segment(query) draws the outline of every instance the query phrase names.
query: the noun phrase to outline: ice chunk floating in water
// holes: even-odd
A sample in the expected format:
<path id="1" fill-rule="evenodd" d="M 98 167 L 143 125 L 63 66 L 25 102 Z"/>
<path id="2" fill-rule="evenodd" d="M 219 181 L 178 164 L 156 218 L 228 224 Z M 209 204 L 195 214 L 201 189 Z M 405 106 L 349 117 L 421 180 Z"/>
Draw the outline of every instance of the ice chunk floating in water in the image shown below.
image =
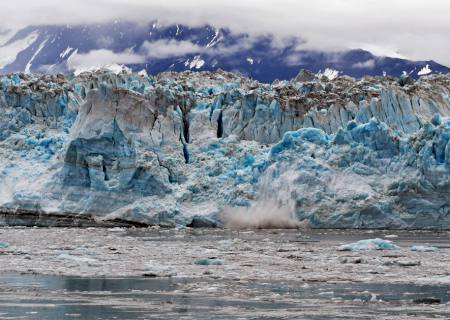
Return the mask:
<path id="1" fill-rule="evenodd" d="M 437 247 L 422 245 L 416 245 L 411 247 L 411 251 L 426 252 L 433 252 L 438 251 L 438 249 Z"/>
<path id="2" fill-rule="evenodd" d="M 378 238 L 375 239 L 373 239 L 361 240 L 357 242 L 340 246 L 339 248 L 338 246 L 338 251 L 353 251 L 376 250 L 396 250 L 401 249 L 391 241 Z"/>

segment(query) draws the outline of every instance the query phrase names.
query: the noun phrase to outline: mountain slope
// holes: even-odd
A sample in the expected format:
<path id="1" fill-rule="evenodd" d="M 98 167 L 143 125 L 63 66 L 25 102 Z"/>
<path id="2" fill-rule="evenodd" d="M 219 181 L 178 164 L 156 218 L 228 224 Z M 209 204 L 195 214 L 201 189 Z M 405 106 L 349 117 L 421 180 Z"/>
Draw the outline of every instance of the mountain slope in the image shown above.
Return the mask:
<path id="1" fill-rule="evenodd" d="M 377 57 L 364 50 L 354 50 L 337 53 L 331 53 L 303 50 L 299 40 L 292 40 L 281 45 L 269 36 L 253 38 L 245 34 L 234 34 L 228 30 L 207 26 L 192 28 L 180 25 L 162 26 L 156 22 L 144 25 L 118 21 L 108 24 L 69 26 L 31 26 L 12 34 L 3 33 L 0 37 L 0 72 L 4 73 L 21 71 L 47 73 L 66 72 L 76 70 L 80 71 L 90 67 L 112 63 L 124 64 L 136 71 L 144 69 L 153 74 L 169 70 L 178 71 L 190 70 L 213 71 L 219 69 L 237 72 L 264 82 L 271 82 L 276 79 L 292 79 L 301 67 L 317 72 L 329 69 L 338 70 L 343 74 L 358 77 L 366 75 L 386 75 L 399 76 L 404 70 L 417 78 L 420 72 L 448 73 L 450 69 L 431 61 L 411 61 L 397 58 Z"/>

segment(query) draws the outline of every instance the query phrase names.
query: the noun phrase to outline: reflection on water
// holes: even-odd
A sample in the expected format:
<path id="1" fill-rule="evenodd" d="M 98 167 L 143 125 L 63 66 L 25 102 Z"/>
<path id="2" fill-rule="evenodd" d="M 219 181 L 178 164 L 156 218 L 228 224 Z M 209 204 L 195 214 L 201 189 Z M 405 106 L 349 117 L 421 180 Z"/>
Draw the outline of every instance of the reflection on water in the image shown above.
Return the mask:
<path id="1" fill-rule="evenodd" d="M 444 316 L 449 309 L 435 310 L 431 313 L 412 301 L 423 301 L 443 304 L 450 301 L 450 286 L 440 286 L 404 284 L 377 284 L 349 283 L 341 284 L 268 282 L 259 284 L 248 282 L 198 279 L 158 278 L 90 278 L 5 274 L 0 276 L 0 319 L 47 319 L 51 320 L 70 319 L 209 319 L 235 319 L 238 314 L 246 319 L 299 319 L 303 315 L 309 315 L 304 319 L 334 319 L 345 318 L 347 313 L 358 319 L 365 319 L 369 316 L 374 316 L 383 310 L 385 315 L 408 315 L 409 309 L 416 307 L 411 312 L 417 315 L 423 311 L 428 316 Z"/>
<path id="2" fill-rule="evenodd" d="M 165 291 L 170 291 L 175 289 L 178 285 L 170 278 L 163 278 L 147 279 L 143 277 L 119 278 L 92 278 L 70 277 L 12 274 L 0 275 L 0 284 L 18 287 L 35 287 L 44 288 L 50 290 L 60 290 L 86 292 L 109 292 L 113 293 L 130 291 L 134 290 Z M 177 280 L 176 283 L 182 283 L 182 280 Z"/>
<path id="3" fill-rule="evenodd" d="M 0 318 L 17 319 L 71 319 L 75 318 L 86 319 L 141 319 L 144 313 L 133 306 L 133 300 L 144 297 L 152 300 L 151 296 L 145 297 L 146 293 L 172 292 L 185 281 L 178 279 L 176 284 L 171 278 L 151 279 L 141 278 L 86 278 L 8 274 L 0 276 L 1 297 L 0 302 Z M 115 303 L 116 299 L 121 299 L 120 303 Z M 11 294 L 16 294 L 12 300 Z M 9 295 L 5 296 L 6 291 Z"/>

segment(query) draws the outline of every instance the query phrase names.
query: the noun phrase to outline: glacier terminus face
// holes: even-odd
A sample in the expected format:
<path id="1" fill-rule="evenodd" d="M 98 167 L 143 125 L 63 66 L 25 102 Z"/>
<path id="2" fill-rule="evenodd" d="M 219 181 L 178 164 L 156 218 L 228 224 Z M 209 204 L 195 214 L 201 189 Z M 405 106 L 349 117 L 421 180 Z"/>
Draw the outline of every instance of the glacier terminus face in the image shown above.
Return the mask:
<path id="1" fill-rule="evenodd" d="M 88 219 L 96 223 L 110 222 L 172 226 L 297 227 L 303 225 L 319 228 L 450 229 L 450 75 L 426 75 L 417 80 L 386 77 L 368 77 L 358 80 L 345 76 L 329 77 L 302 70 L 295 79 L 264 84 L 229 72 L 168 72 L 153 76 L 126 70 L 116 72 L 100 69 L 75 76 L 26 74 L 16 73 L 0 77 L 0 220 L 2 224 L 29 224 L 38 217 L 50 225 L 61 218 Z"/>

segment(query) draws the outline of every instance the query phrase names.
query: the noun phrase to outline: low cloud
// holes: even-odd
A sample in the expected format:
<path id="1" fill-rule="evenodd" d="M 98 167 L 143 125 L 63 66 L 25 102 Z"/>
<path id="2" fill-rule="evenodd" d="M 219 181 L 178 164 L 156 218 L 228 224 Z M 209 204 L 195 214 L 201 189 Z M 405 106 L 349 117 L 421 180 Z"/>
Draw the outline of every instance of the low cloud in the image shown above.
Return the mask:
<path id="1" fill-rule="evenodd" d="M 225 46 L 219 41 L 214 44 L 214 46 L 200 46 L 190 41 L 164 40 L 159 40 L 152 42 L 147 41 L 142 45 L 141 50 L 146 57 L 150 59 L 155 58 L 157 59 L 175 57 L 192 54 L 200 54 L 211 55 L 215 57 L 222 56 L 229 56 L 241 51 L 250 49 L 258 39 L 250 37 L 249 38 L 245 37 L 233 44 Z"/>
<path id="2" fill-rule="evenodd" d="M 205 48 L 197 45 L 189 41 L 165 40 L 157 40 L 159 41 L 150 42 L 146 41 L 142 46 L 143 51 L 148 58 L 158 58 L 156 59 L 175 57 L 184 55 L 201 53 L 205 51 Z"/>
<path id="3" fill-rule="evenodd" d="M 94 66 L 103 66 L 111 64 L 134 64 L 145 63 L 146 59 L 145 56 L 139 55 L 128 51 L 117 53 L 110 50 L 102 49 L 98 50 L 93 50 L 88 53 L 83 54 L 75 53 L 72 55 L 68 61 L 69 67 L 71 69 L 79 69 L 88 68 Z"/>
<path id="4" fill-rule="evenodd" d="M 288 65 L 292 66 L 296 66 L 302 64 L 304 60 L 304 54 L 302 53 L 291 53 L 284 58 L 284 62 Z"/>
<path id="5" fill-rule="evenodd" d="M 97 46 L 101 47 L 99 48 L 104 48 L 106 49 L 112 47 L 114 44 L 114 40 L 112 37 L 108 36 L 103 36 L 105 37 L 99 37 L 96 42 Z"/>
<path id="6" fill-rule="evenodd" d="M 134 52 L 130 49 L 123 52 L 116 52 L 106 49 L 93 50 L 87 53 L 74 53 L 68 60 L 68 65 L 71 70 L 89 68 L 95 66 L 104 66 L 114 64 L 138 64 L 147 62 L 153 59 L 160 59 L 178 57 L 188 55 L 194 55 L 198 54 L 209 55 L 216 57 L 225 57 L 249 48 L 253 45 L 257 39 L 245 38 L 232 45 L 228 46 L 223 46 L 220 42 L 211 47 L 200 46 L 190 41 L 164 40 L 159 40 L 152 42 L 147 41 L 139 48 Z"/>
<path id="7" fill-rule="evenodd" d="M 231 45 L 225 46 L 220 43 L 216 46 L 209 52 L 213 53 L 216 56 L 228 56 L 233 54 L 237 52 L 239 52 L 250 49 L 258 40 L 258 38 L 256 37 L 248 37 L 250 38 L 245 38 L 241 39 L 236 43 Z"/>
<path id="8" fill-rule="evenodd" d="M 373 69 L 375 66 L 375 60 L 373 59 L 368 60 L 363 62 L 360 62 L 353 64 L 354 69 L 355 68 L 364 69 Z"/>

